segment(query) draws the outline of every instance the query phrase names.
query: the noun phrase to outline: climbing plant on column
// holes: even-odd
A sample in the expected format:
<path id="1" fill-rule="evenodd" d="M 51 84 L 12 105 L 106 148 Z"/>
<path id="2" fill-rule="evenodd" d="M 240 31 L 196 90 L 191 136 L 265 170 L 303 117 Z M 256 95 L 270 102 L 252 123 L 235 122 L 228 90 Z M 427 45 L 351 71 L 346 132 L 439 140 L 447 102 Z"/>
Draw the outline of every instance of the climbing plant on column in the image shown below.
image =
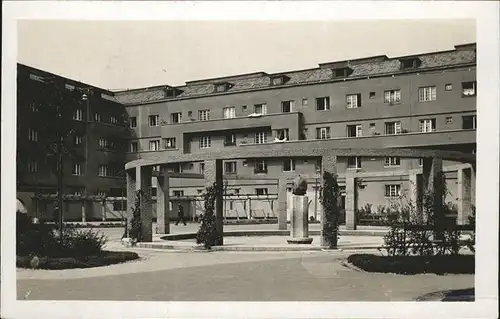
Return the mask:
<path id="1" fill-rule="evenodd" d="M 204 213 L 201 220 L 201 224 L 199 230 L 198 230 L 196 239 L 198 244 L 204 244 L 205 249 L 209 249 L 216 244 L 219 239 L 220 235 L 217 231 L 216 226 L 216 216 L 214 215 L 215 209 L 215 204 L 218 192 L 222 192 L 222 189 L 217 189 L 216 183 L 206 188 L 203 198 L 204 196 Z"/>
<path id="2" fill-rule="evenodd" d="M 141 201 L 143 196 L 143 192 L 139 189 L 136 193 L 135 205 L 132 208 L 132 219 L 131 219 L 128 231 L 128 235 L 132 240 L 134 242 L 138 242 L 142 240 L 142 236 L 141 225 L 142 225 L 141 218 Z"/>
<path id="3" fill-rule="evenodd" d="M 325 171 L 323 174 L 323 186 L 321 187 L 320 200 L 323 207 L 325 220 L 323 224 L 323 235 L 326 240 L 327 245 L 329 249 L 333 249 L 337 248 L 338 240 L 338 228 L 340 211 L 339 206 L 339 188 L 336 175 Z"/>

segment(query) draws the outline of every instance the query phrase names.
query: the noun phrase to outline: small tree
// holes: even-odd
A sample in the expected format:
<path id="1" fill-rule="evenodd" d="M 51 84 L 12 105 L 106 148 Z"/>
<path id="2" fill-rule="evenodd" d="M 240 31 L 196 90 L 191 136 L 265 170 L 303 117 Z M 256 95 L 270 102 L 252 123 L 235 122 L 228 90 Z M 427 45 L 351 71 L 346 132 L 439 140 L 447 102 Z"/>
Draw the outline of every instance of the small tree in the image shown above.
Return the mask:
<path id="1" fill-rule="evenodd" d="M 320 199 L 324 212 L 323 233 L 324 239 L 326 240 L 326 244 L 329 249 L 333 249 L 337 248 L 338 238 L 338 224 L 340 212 L 339 205 L 339 187 L 337 181 L 337 176 L 329 172 L 325 171 L 323 175 L 323 185 L 320 194 Z"/>
<path id="2" fill-rule="evenodd" d="M 203 196 L 204 198 L 204 213 L 201 220 L 201 224 L 199 230 L 198 230 L 196 239 L 198 244 L 203 244 L 206 249 L 210 249 L 212 246 L 216 245 L 220 238 L 220 234 L 218 234 L 216 227 L 216 216 L 214 216 L 216 199 L 218 194 L 222 189 L 218 190 L 215 183 L 211 186 L 206 188 L 206 190 Z"/>

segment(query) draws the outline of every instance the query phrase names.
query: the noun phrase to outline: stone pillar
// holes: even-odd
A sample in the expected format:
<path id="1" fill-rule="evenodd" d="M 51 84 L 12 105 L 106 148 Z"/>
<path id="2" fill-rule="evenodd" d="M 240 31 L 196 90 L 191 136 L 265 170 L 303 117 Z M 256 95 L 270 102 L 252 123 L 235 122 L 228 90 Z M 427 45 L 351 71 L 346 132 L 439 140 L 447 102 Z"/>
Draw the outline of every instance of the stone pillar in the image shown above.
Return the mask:
<path id="1" fill-rule="evenodd" d="M 291 220 L 291 238 L 287 239 L 288 244 L 308 244 L 312 243 L 313 239 L 309 237 L 308 232 L 308 210 L 309 202 L 308 196 L 301 196 L 293 195 L 293 206 Z"/>
<path id="2" fill-rule="evenodd" d="M 81 213 L 81 217 L 82 223 L 85 223 L 86 221 L 86 216 L 85 201 L 82 201 Z"/>
<path id="3" fill-rule="evenodd" d="M 409 199 L 410 201 L 414 207 L 416 212 L 422 221 L 423 215 L 422 204 L 421 183 L 422 183 L 421 179 L 422 179 L 420 174 L 414 173 L 410 173 L 409 178 Z"/>
<path id="4" fill-rule="evenodd" d="M 432 195 L 432 205 L 434 213 L 434 220 L 437 230 L 435 233 L 436 238 L 442 238 L 443 233 L 438 229 L 442 227 L 445 220 L 442 209 L 443 205 L 444 186 L 444 182 L 442 174 L 442 159 L 437 157 L 432 158 L 423 158 L 422 179 L 424 190 L 425 188 L 424 195 Z"/>
<path id="5" fill-rule="evenodd" d="M 204 173 L 205 177 L 205 183 L 206 187 L 210 187 L 215 183 L 216 187 L 219 191 L 217 193 L 215 205 L 216 228 L 219 235 L 216 244 L 217 246 L 223 245 L 223 179 L 222 160 L 207 160 L 203 163 L 205 163 Z"/>
<path id="6" fill-rule="evenodd" d="M 356 230 L 357 227 L 356 222 L 357 197 L 356 180 L 354 174 L 350 173 L 346 175 L 346 181 L 345 179 L 346 187 L 345 207 L 346 217 L 346 230 Z"/>
<path id="7" fill-rule="evenodd" d="M 106 202 L 104 199 L 101 203 L 102 206 L 101 207 L 102 221 L 106 221 Z"/>
<path id="8" fill-rule="evenodd" d="M 286 230 L 287 228 L 287 180 L 285 176 L 281 175 L 278 182 L 278 209 L 277 207 L 278 215 L 278 230 Z"/>
<path id="9" fill-rule="evenodd" d="M 133 169 L 126 170 L 127 193 L 127 205 L 126 209 L 127 225 L 127 229 L 130 229 L 131 221 L 133 217 L 133 209 L 135 206 L 136 195 L 137 187 L 136 176 L 136 172 L 137 168 L 133 168 Z"/>
<path id="10" fill-rule="evenodd" d="M 471 168 L 467 168 L 463 169 L 459 169 L 458 172 L 457 193 L 458 201 L 458 210 L 457 223 L 461 225 L 467 224 L 468 220 L 467 216 L 468 217 L 471 212 L 471 190 L 471 174 L 472 176 Z"/>
<path id="11" fill-rule="evenodd" d="M 328 172 L 336 176 L 337 174 L 337 156 L 333 155 L 323 155 L 321 161 L 321 174 L 320 178 L 322 188 L 324 185 L 323 173 Z M 327 222 L 326 214 L 326 210 L 321 208 L 321 225 L 320 223 L 321 231 L 321 236 L 320 234 L 321 241 L 320 245 L 328 247 L 336 247 L 336 238 L 334 243 L 331 243 L 328 235 L 328 231 L 326 220 Z"/>
<path id="12" fill-rule="evenodd" d="M 141 203 L 141 232 L 142 242 L 152 242 L 152 186 L 152 166 L 142 166 L 136 170 L 136 181 L 139 181 L 139 188 L 142 192 Z"/>
<path id="13" fill-rule="evenodd" d="M 168 172 L 165 167 L 161 167 L 160 174 L 157 179 L 158 183 L 157 184 L 157 232 L 161 234 L 170 234 L 170 208 L 169 201 L 170 203 L 169 186 L 169 177 Z"/>

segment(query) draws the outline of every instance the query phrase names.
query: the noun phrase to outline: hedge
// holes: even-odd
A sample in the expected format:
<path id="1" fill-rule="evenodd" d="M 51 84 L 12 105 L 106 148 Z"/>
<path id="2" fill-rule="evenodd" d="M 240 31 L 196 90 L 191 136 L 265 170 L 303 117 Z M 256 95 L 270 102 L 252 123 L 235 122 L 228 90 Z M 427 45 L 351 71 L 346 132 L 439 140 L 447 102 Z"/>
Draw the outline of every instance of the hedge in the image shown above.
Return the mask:
<path id="1" fill-rule="evenodd" d="M 381 256 L 369 254 L 353 254 L 348 257 L 347 261 L 357 267 L 368 272 L 386 273 L 407 274 L 420 274 L 424 273 L 445 274 L 475 274 L 475 255 L 444 255 L 422 256 Z"/>
<path id="2" fill-rule="evenodd" d="M 79 257 L 51 258 L 53 257 L 39 257 L 39 265 L 35 268 L 44 269 L 63 269 L 86 268 L 98 267 L 121 263 L 128 261 L 139 259 L 138 253 L 126 251 L 121 252 L 109 251 L 102 251 L 99 255 Z M 16 256 L 16 266 L 20 268 L 33 268 L 31 262 L 34 256 Z"/>

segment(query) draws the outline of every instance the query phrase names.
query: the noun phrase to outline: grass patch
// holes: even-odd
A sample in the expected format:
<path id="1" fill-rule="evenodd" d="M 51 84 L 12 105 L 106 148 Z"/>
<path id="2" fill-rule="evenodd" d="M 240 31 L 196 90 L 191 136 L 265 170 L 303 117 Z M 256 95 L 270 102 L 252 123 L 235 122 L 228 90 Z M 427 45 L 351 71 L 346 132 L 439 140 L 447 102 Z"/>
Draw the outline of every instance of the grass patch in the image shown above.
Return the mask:
<path id="1" fill-rule="evenodd" d="M 19 268 L 26 268 L 49 269 L 55 270 L 64 269 L 87 268 L 98 267 L 121 263 L 138 259 L 139 257 L 137 253 L 125 251 L 121 252 L 107 251 L 103 251 L 98 254 L 92 256 L 70 257 L 38 257 L 38 263 L 33 263 L 34 256 L 16 256 L 16 266 Z"/>
<path id="2" fill-rule="evenodd" d="M 368 272 L 405 274 L 406 275 L 432 273 L 441 275 L 444 274 L 475 274 L 475 255 L 445 255 L 423 256 L 381 256 L 370 254 L 353 254 L 348 257 L 347 261 L 357 267 Z"/>

